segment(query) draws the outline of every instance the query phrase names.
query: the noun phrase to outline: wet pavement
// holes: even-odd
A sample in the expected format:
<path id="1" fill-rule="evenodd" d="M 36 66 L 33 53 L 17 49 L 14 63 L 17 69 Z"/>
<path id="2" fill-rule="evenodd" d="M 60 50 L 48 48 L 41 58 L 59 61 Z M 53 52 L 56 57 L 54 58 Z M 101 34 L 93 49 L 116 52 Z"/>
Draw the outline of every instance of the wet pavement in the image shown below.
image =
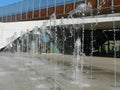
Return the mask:
<path id="1" fill-rule="evenodd" d="M 74 69 L 71 67 L 72 63 L 68 64 L 64 60 L 64 66 L 63 63 L 63 58 L 69 61 L 67 57 L 66 56 L 62 57 L 61 58 L 56 56 L 51 59 L 50 56 L 44 56 L 47 58 L 43 58 L 44 54 L 43 56 L 38 55 L 33 55 L 33 56 L 29 54 L 24 55 L 20 54 L 1 54 L 0 57 L 0 90 L 120 90 L 120 76 L 119 72 L 117 72 L 116 77 L 116 86 L 114 85 L 115 83 L 115 72 L 110 69 L 106 68 L 108 64 L 108 68 L 110 65 L 109 61 L 104 61 L 105 58 L 103 58 L 103 68 L 100 67 L 101 62 L 92 60 L 90 61 L 85 63 L 83 74 L 82 85 L 81 82 L 78 83 L 74 82 L 73 78 L 74 76 Z M 95 59 L 97 60 L 101 59 L 96 57 Z M 114 64 L 111 64 L 111 67 L 114 67 Z M 81 80 L 78 75 L 79 80 L 80 82 Z M 52 59 L 54 59 L 58 60 L 56 61 Z M 119 67 L 119 65 L 116 66 Z M 93 65 L 92 67 L 90 66 Z"/>

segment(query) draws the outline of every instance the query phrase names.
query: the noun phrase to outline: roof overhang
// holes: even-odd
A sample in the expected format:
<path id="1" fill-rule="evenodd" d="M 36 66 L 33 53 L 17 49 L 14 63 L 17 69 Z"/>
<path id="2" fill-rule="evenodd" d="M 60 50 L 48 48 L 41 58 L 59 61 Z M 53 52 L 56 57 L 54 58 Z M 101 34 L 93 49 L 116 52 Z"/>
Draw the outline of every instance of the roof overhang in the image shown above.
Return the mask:
<path id="1" fill-rule="evenodd" d="M 118 15 L 107 16 L 103 16 L 91 17 L 85 17 L 75 18 L 71 18 L 63 19 L 61 24 L 61 19 L 57 19 L 55 25 L 59 26 L 60 25 L 78 25 L 78 27 L 81 23 L 81 25 L 83 24 L 85 25 L 85 29 L 89 29 L 91 28 L 91 24 L 95 25 L 95 29 L 97 30 L 98 29 L 105 29 L 103 30 L 113 29 L 113 22 L 115 22 L 115 26 L 116 28 L 120 28 L 120 14 L 116 14 Z M 15 32 L 17 33 L 17 37 L 16 38 L 20 36 L 20 32 L 22 31 L 26 32 L 27 30 L 31 30 L 36 26 L 38 26 L 40 28 L 43 24 L 43 22 L 47 22 L 47 26 L 53 25 L 53 22 L 50 22 L 50 20 L 42 20 L 38 21 L 28 21 L 16 22 L 4 23 L 0 23 L 0 48 L 2 48 L 6 46 L 9 42 L 8 43 L 6 39 L 12 36 L 14 33 Z"/>

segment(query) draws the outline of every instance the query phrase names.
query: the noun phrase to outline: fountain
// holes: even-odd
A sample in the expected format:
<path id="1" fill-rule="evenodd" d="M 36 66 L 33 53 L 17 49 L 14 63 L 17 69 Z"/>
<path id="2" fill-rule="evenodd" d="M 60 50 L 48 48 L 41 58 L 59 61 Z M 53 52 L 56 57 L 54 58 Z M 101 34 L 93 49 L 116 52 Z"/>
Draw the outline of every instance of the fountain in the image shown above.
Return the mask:
<path id="1" fill-rule="evenodd" d="M 37 35 L 39 35 L 38 31 L 38 27 L 36 27 L 38 26 L 34 27 L 33 32 L 33 39 L 31 43 L 31 47 L 32 61 L 31 62 L 32 66 L 32 70 L 31 74 L 35 75 L 36 73 L 35 67 L 36 65 L 35 55 L 38 54 L 38 45 L 37 47 L 38 44 Z"/>
<path id="2" fill-rule="evenodd" d="M 62 52 L 62 63 L 63 71 L 65 69 L 64 66 L 64 61 L 65 57 L 64 59 L 65 50 L 64 52 L 65 47 L 64 49 L 65 45 L 65 43 L 66 39 L 64 25 L 63 27 L 64 23 L 64 20 L 63 22 L 64 18 L 63 16 L 61 19 L 61 21 L 60 25 L 62 30 L 63 35 L 63 39 Z"/>
<path id="3" fill-rule="evenodd" d="M 36 49 L 35 51 L 35 48 L 33 54 L 37 55 L 38 53 L 39 55 L 39 51 L 41 55 L 40 59 L 42 60 L 39 60 L 35 58 L 34 59 L 34 67 L 33 65 L 35 72 L 35 76 L 31 78 L 31 80 L 35 80 L 40 81 L 40 84 L 36 85 L 36 88 L 48 88 L 49 86 L 48 87 L 46 82 L 48 81 L 46 79 L 48 78 L 46 76 L 48 75 L 45 75 L 46 68 L 48 64 L 44 61 L 46 61 L 45 57 L 46 51 L 46 39 L 44 42 L 44 35 L 46 35 L 46 31 L 47 27 L 46 28 L 47 22 L 43 22 L 43 24 L 40 28 L 40 29 L 37 27 L 35 27 L 34 36 L 35 34 L 35 41 L 36 39 L 35 44 L 37 45 L 34 45 Z M 40 52 L 39 50 L 40 48 Z M 36 65 L 36 69 L 35 67 Z"/>
<path id="4" fill-rule="evenodd" d="M 30 43 L 29 36 L 29 30 L 27 28 L 26 39 L 27 44 L 26 42 L 27 46 L 27 51 L 25 52 L 29 53 L 29 47 L 30 49 L 29 41 Z"/>
<path id="5" fill-rule="evenodd" d="M 73 79 L 73 83 L 78 85 L 81 87 L 79 88 L 86 87 L 90 87 L 90 85 L 84 83 L 83 80 L 83 74 L 84 60 L 84 26 L 85 28 L 84 23 L 84 17 L 86 13 L 90 13 L 91 15 L 92 10 L 92 6 L 90 2 L 86 3 L 88 4 L 84 3 L 83 3 L 79 5 L 78 6 L 77 8 L 69 12 L 69 14 L 68 19 L 69 17 L 73 18 L 73 15 L 78 13 L 81 14 L 82 14 L 82 21 L 80 27 L 81 25 L 81 38 L 82 38 L 81 40 L 78 36 L 78 38 L 75 42 L 75 38 L 74 41 L 75 45 L 74 46 L 74 56 L 75 60 L 73 64 L 73 72 L 74 70 Z M 75 31 L 74 33 L 74 39 L 75 37 Z M 80 65 L 80 70 L 79 67 L 79 63 Z"/>
<path id="6" fill-rule="evenodd" d="M 58 59 L 56 54 L 54 54 L 54 60 L 50 60 L 52 61 L 51 63 L 48 59 L 49 53 L 50 53 L 52 56 L 55 51 L 52 51 L 51 47 L 49 52 L 48 51 L 47 38 L 46 40 L 47 35 L 45 34 L 49 34 L 53 41 L 53 44 L 57 47 L 59 43 L 58 42 L 58 32 L 56 24 L 56 15 L 54 12 L 50 17 L 50 31 L 47 27 L 48 22 L 43 22 L 42 26 L 40 28 L 36 27 L 32 30 L 32 32 L 33 40 L 30 40 L 29 34 L 30 31 L 27 30 L 27 34 L 23 35 L 23 32 L 21 32 L 21 38 L 20 36 L 21 41 L 21 51 L 22 53 L 25 52 L 25 45 L 24 40 L 26 40 L 26 51 L 29 56 L 30 52 L 29 54 L 30 48 L 32 57 L 31 61 L 28 62 L 30 67 L 28 67 L 33 77 L 33 75 L 35 76 L 30 79 L 33 80 L 40 81 L 40 84 L 35 87 L 40 88 L 50 88 L 50 90 L 61 90 L 62 85 L 60 81 L 59 83 L 59 79 L 61 79 L 59 72 L 67 76 L 67 79 L 63 77 L 66 82 L 69 83 L 68 85 L 74 86 L 82 90 L 82 88 L 90 87 L 90 85 L 88 84 L 86 84 L 86 77 L 84 73 L 84 66 L 86 63 L 84 62 L 85 58 L 84 59 L 85 53 L 84 55 L 85 51 L 85 27 L 84 22 L 85 22 L 84 18 L 86 14 L 86 13 L 90 13 L 92 19 L 93 15 L 92 7 L 91 3 L 83 3 L 79 5 L 78 6 L 78 7 L 73 10 L 69 12 L 69 14 L 68 18 L 73 19 L 75 14 L 77 14 L 81 15 L 82 23 L 81 21 L 78 27 L 73 21 L 73 24 L 71 28 L 69 24 L 69 26 L 65 26 L 63 16 L 61 19 L 60 28 L 62 32 L 62 44 L 61 57 L 60 59 L 62 63 L 62 65 L 58 65 Z M 65 45 L 66 43 L 69 38 L 73 38 L 74 39 L 73 46 L 73 58 L 74 56 L 72 63 L 72 71 L 70 67 L 68 73 L 67 70 L 65 66 Z M 114 89 L 117 90 L 117 77 L 116 68 L 117 70 L 116 63 L 116 37 L 115 20 L 113 16 L 113 29 L 114 35 L 113 33 L 114 45 L 114 84 L 111 86 L 114 86 Z M 90 44 L 89 42 L 91 49 L 90 56 L 93 57 L 94 53 L 94 32 L 97 24 L 97 20 L 96 23 L 91 23 L 90 28 Z M 88 79 L 92 84 L 92 80 L 96 78 L 93 77 L 93 66 L 94 65 L 90 64 L 90 79 Z M 24 70 L 25 68 L 24 64 L 26 65 L 22 57 L 19 62 L 18 60 L 16 63 L 20 63 L 19 67 L 21 66 Z M 100 5 L 98 8 L 98 14 L 99 14 L 102 7 L 105 3 L 105 0 L 101 0 Z M 41 55 L 40 59 L 42 60 L 37 59 L 35 56 L 39 54 L 39 51 Z M 19 43 L 17 42 L 17 51 L 18 53 L 20 49 L 19 48 L 20 45 L 18 45 L 20 42 Z M 13 47 L 11 43 L 9 46 L 9 47 Z M 72 79 L 71 79 L 70 75 L 72 72 Z M 112 13 L 114 13 L 113 8 L 112 6 Z M 60 71 L 62 67 L 62 72 L 60 72 Z M 70 79 L 72 81 L 72 85 L 70 81 Z M 67 31 L 65 30 L 70 29 Z M 31 45 L 31 48 L 30 47 L 29 45 Z M 68 81 L 69 76 L 70 78 Z M 40 52 L 39 50 L 40 48 Z M 66 73 L 65 71 L 66 69 Z"/>
<path id="7" fill-rule="evenodd" d="M 81 49 L 81 40 L 78 38 L 75 43 L 74 50 L 74 56 L 76 57 L 76 61 L 74 61 L 74 63 L 73 67 L 75 68 L 74 73 L 73 79 L 77 85 L 79 82 L 79 78 L 78 80 L 79 74 L 79 66 L 80 58 L 80 54 L 82 54 Z M 82 77 L 83 67 L 82 63 L 83 65 L 83 60 L 81 60 L 81 72 L 80 70 L 81 74 L 81 84 L 82 82 Z"/>
<path id="8" fill-rule="evenodd" d="M 54 12 L 50 17 L 50 30 L 52 25 L 54 28 L 55 29 L 54 34 L 55 32 L 54 38 L 55 36 L 54 40 L 54 43 L 57 47 L 58 42 L 57 44 L 58 37 L 57 39 L 57 33 L 56 20 L 56 14 Z M 59 67 L 55 65 L 53 65 L 54 75 L 54 84 L 53 88 L 50 89 L 53 90 L 61 90 L 61 87 L 58 86 L 58 82 L 57 77 L 59 71 Z M 57 58 L 53 59 L 56 60 L 57 63 Z M 53 22 L 53 25 L 52 24 Z M 55 63 L 54 62 L 54 64 L 55 64 Z"/>
<path id="9" fill-rule="evenodd" d="M 101 0 L 96 4 L 98 5 L 97 8 L 97 14 L 100 14 L 100 12 L 102 8 L 102 7 L 106 2 L 106 0 Z"/>
<path id="10" fill-rule="evenodd" d="M 116 26 L 114 16 L 113 18 L 113 29 L 114 35 L 113 33 L 114 46 L 114 83 L 113 87 L 114 85 L 114 90 L 117 90 L 117 87 L 119 87 L 117 84 L 117 70 L 116 72 L 117 68 L 117 65 L 116 67 L 117 62 L 116 57 L 116 31 L 115 24 Z"/>
<path id="11" fill-rule="evenodd" d="M 80 86 L 80 88 L 85 87 L 90 87 L 90 85 L 84 83 L 83 78 L 83 73 L 84 63 L 83 56 L 84 58 L 84 53 L 82 51 L 82 45 L 81 40 L 82 39 L 78 38 L 75 43 L 74 48 L 74 57 L 75 59 L 72 66 L 73 70 L 73 82 L 71 83 L 76 84 Z"/>
<path id="12" fill-rule="evenodd" d="M 83 15 L 84 17 L 86 12 L 87 13 L 91 11 L 92 7 L 91 3 L 89 1 L 88 4 L 83 3 L 77 6 L 76 9 L 73 10 L 69 12 L 68 18 L 72 17 L 71 18 L 73 17 L 73 15 L 78 13 Z"/>
<path id="13" fill-rule="evenodd" d="M 27 45 L 28 45 L 28 35 L 23 32 L 22 30 L 20 34 L 20 40 L 21 40 L 21 47 L 20 47 L 20 43 L 19 42 L 17 47 L 18 47 L 18 51 L 20 51 L 21 50 L 22 53 L 25 52 L 25 47 L 27 49 L 26 52 L 27 52 L 28 49 L 28 46 Z M 20 71 L 25 71 L 25 70 L 28 70 L 26 63 L 23 63 L 23 57 L 21 57 L 20 59 L 18 58 L 18 65 L 19 65 L 19 69 Z M 18 57 L 20 56 L 21 53 L 20 52 L 18 52 Z M 27 30 L 27 33 L 28 33 L 28 30 Z M 25 40 L 26 40 L 26 43 L 25 43 Z M 27 37 L 27 39 L 26 38 Z M 17 42 L 18 42 L 18 41 Z M 20 42 L 20 41 L 19 41 Z M 27 46 L 27 47 L 26 46 Z"/>
<path id="14" fill-rule="evenodd" d="M 17 33 L 15 32 L 11 37 L 7 38 L 7 42 L 9 43 L 6 48 L 8 49 L 7 53 L 8 53 L 9 56 L 9 53 L 16 53 L 16 46 L 14 42 L 15 39 L 17 39 Z M 11 65 L 11 67 L 16 68 L 17 67 L 17 63 L 19 62 L 15 61 L 12 60 L 10 61 L 14 63 Z"/>

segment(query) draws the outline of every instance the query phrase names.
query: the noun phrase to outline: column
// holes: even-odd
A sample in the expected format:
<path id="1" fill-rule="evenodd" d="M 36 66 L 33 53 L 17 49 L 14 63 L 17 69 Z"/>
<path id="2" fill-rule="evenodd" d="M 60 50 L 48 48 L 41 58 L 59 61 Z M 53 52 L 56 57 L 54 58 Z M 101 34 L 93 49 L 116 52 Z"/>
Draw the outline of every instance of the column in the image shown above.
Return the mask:
<path id="1" fill-rule="evenodd" d="M 4 16 L 3 11 L 4 13 L 4 8 L 2 6 L 2 17 L 1 22 L 3 22 L 3 18 Z"/>
<path id="2" fill-rule="evenodd" d="M 64 0 L 64 6 L 63 13 L 64 15 L 66 10 L 65 3 L 66 5 L 66 0 Z"/>
<path id="3" fill-rule="evenodd" d="M 32 19 L 34 19 L 34 0 L 32 2 L 32 9 L 33 7 L 32 15 Z"/>
<path id="4" fill-rule="evenodd" d="M 48 16 L 48 2 L 49 4 L 48 0 L 46 0 L 47 5 L 46 16 L 47 18 Z"/>
<path id="5" fill-rule="evenodd" d="M 26 0 L 26 21 L 28 18 L 28 0 Z"/>
<path id="6" fill-rule="evenodd" d="M 41 0 L 39 0 L 39 19 L 41 16 Z"/>
<path id="7" fill-rule="evenodd" d="M 100 6 L 99 2 L 101 1 L 97 0 L 97 13 L 100 13 Z"/>
<path id="8" fill-rule="evenodd" d="M 54 11 L 56 15 L 56 0 L 54 0 L 54 5 L 55 3 L 54 7 Z"/>
<path id="9" fill-rule="evenodd" d="M 111 5 L 112 13 L 114 13 L 114 0 L 111 0 Z"/>
<path id="10" fill-rule="evenodd" d="M 18 11 L 17 6 L 17 2 L 16 5 L 16 9 L 15 13 L 16 11 L 15 16 L 15 21 L 17 21 L 17 9 Z"/>
<path id="11" fill-rule="evenodd" d="M 7 23 L 7 6 L 5 6 L 6 16 L 6 20 L 5 20 Z"/>
<path id="12" fill-rule="evenodd" d="M 22 19 L 22 2 L 24 1 L 21 1 L 21 21 Z"/>
<path id="13" fill-rule="evenodd" d="M 73 10 L 75 10 L 76 6 L 76 0 L 74 0 Z"/>

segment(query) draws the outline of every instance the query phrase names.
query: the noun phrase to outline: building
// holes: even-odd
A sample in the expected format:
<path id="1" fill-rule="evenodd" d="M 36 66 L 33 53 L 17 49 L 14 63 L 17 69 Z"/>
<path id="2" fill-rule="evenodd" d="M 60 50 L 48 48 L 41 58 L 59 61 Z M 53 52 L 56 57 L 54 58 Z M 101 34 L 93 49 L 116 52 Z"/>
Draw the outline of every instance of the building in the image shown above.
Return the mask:
<path id="1" fill-rule="evenodd" d="M 80 3 L 86 3 L 90 2 L 91 3 L 93 7 L 94 15 L 97 15 L 100 10 L 101 13 L 99 14 L 106 14 L 111 13 L 111 10 L 114 10 L 115 13 L 118 13 L 119 12 L 120 4 L 119 0 L 21 0 L 23 1 L 19 2 L 9 5 L 1 7 L 0 8 L 0 21 L 3 22 L 8 22 L 21 21 L 36 20 L 45 19 L 49 18 L 51 14 L 55 12 L 57 16 L 57 18 L 60 18 L 61 16 L 65 16 L 64 17 L 68 15 L 70 11 L 75 9 Z"/>
<path id="2" fill-rule="evenodd" d="M 41 20 L 49 20 L 50 16 L 54 13 L 55 13 L 58 20 L 57 22 L 59 22 L 59 20 L 62 16 L 63 17 L 67 18 L 70 13 L 70 11 L 75 10 L 79 5 L 84 3 L 87 5 L 90 3 L 92 6 L 92 17 L 91 14 L 86 14 L 84 17 L 84 28 L 82 27 L 82 23 L 76 22 L 79 21 L 79 18 L 82 22 L 82 18 L 81 13 L 83 12 L 77 13 L 73 13 L 74 19 L 74 24 L 75 26 L 72 25 L 73 23 L 72 21 L 65 24 L 67 26 L 61 29 L 58 23 L 57 28 L 58 32 L 57 33 L 59 41 L 60 42 L 56 42 L 60 45 L 57 46 L 61 53 L 62 53 L 61 47 L 63 48 L 61 44 L 63 44 L 63 41 L 62 42 L 61 37 L 64 38 L 64 37 L 63 33 L 67 38 L 67 39 L 64 43 L 65 43 L 64 49 L 65 49 L 64 53 L 69 54 L 73 54 L 74 48 L 74 39 L 76 40 L 79 36 L 82 40 L 83 35 L 82 37 L 83 30 L 85 30 L 84 35 L 84 52 L 86 55 L 90 55 L 103 56 L 113 57 L 115 52 L 117 57 L 120 57 L 120 36 L 119 38 L 120 32 L 120 25 L 119 27 L 120 21 L 120 13 L 119 8 L 120 10 L 120 4 L 119 0 L 43 0 L 24 0 L 22 1 L 11 5 L 5 6 L 0 8 L 0 11 L 3 13 L 0 13 L 0 21 L 3 22 L 7 22 L 6 26 L 10 22 L 14 22 L 14 24 L 20 24 L 16 22 L 25 21 L 35 21 L 38 25 L 40 19 Z M 71 32 L 75 34 L 75 37 L 68 38 L 71 34 Z M 96 25 L 95 26 L 95 21 L 98 21 L 98 24 Z M 37 19 L 38 21 L 38 22 L 36 21 Z M 25 23 L 27 22 L 22 22 Z M 63 32 L 64 29 L 64 33 Z"/>

